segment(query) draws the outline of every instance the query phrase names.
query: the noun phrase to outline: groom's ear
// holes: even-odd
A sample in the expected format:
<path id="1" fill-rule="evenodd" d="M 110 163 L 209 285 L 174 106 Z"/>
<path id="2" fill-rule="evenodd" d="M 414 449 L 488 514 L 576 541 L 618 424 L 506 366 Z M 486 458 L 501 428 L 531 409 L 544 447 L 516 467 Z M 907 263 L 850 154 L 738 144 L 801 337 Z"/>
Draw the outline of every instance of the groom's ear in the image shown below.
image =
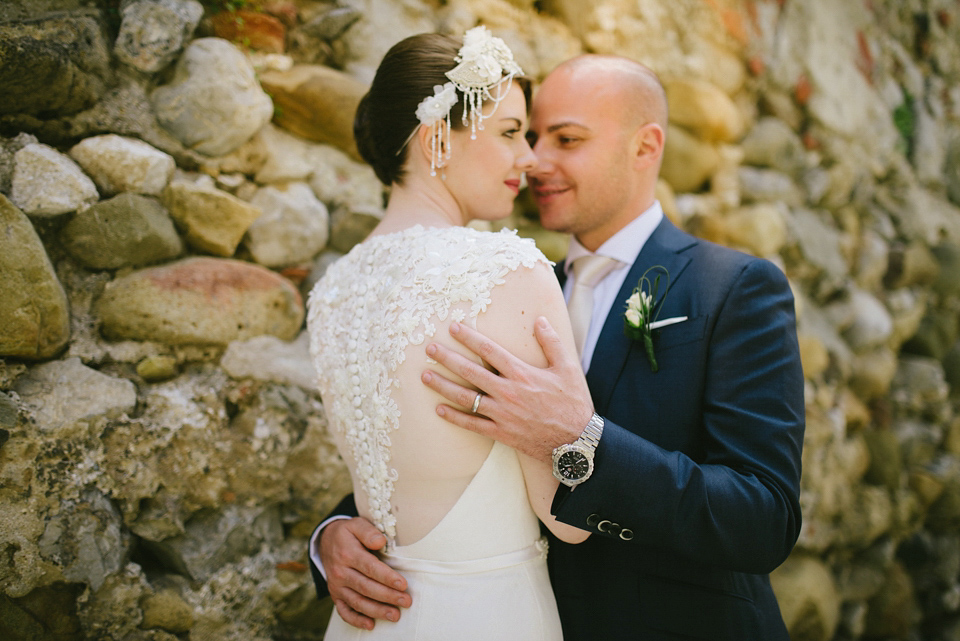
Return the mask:
<path id="1" fill-rule="evenodd" d="M 659 163 L 663 153 L 666 135 L 664 130 L 659 124 L 651 122 L 639 127 L 635 132 L 631 143 L 631 152 L 639 166 L 647 166 L 653 163 Z"/>

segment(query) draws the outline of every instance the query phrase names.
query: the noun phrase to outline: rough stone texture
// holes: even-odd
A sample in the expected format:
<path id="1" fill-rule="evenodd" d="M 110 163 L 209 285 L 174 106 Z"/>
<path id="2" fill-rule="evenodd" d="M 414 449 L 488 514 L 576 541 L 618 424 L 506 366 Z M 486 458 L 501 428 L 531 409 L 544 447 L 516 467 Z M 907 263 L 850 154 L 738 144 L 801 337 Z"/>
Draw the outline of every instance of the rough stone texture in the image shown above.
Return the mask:
<path id="1" fill-rule="evenodd" d="M 183 243 L 176 231 L 169 215 L 157 201 L 137 194 L 124 193 L 94 205 L 75 215 L 63 228 L 60 235 L 64 248 L 84 266 L 94 269 L 115 269 L 123 267 L 138 267 L 173 259 L 183 252 Z"/>
<path id="2" fill-rule="evenodd" d="M 721 161 L 720 155 L 713 145 L 697 138 L 684 129 L 674 126 L 668 126 L 667 141 L 660 175 L 678 192 L 697 191 L 712 176 L 719 166 Z"/>
<path id="3" fill-rule="evenodd" d="M 0 356 L 11 356 L 20 358 L 41 359 L 52 357 L 63 349 L 70 337 L 69 315 L 67 296 L 57 277 L 41 242 L 28 218 L 0 193 L 0 285 L 0 351 Z"/>
<path id="4" fill-rule="evenodd" d="M 186 241 L 192 246 L 200 250 L 224 257 L 232 256 L 249 227 L 263 213 L 259 208 L 241 200 L 226 192 L 216 188 L 210 178 L 206 177 L 195 181 L 174 179 L 165 191 L 164 202 L 174 220 L 183 228 Z"/>
<path id="5" fill-rule="evenodd" d="M 285 49 L 286 28 L 278 18 L 255 10 L 241 9 L 226 11 L 221 11 L 214 15 L 212 19 L 213 30 L 216 36 L 254 50 L 271 53 L 283 53 Z"/>
<path id="6" fill-rule="evenodd" d="M 261 75 L 260 82 L 272 97 L 277 110 L 273 120 L 279 126 L 297 135 L 312 141 L 331 144 L 359 159 L 353 135 L 353 118 L 360 100 L 367 90 L 367 86 L 342 73 L 327 67 L 315 65 L 299 65 L 287 72 L 269 71 Z"/>
<path id="7" fill-rule="evenodd" d="M 798 555 L 789 559 L 771 575 L 771 580 L 777 593 L 782 615 L 787 626 L 792 641 L 827 641 L 833 638 L 839 619 L 839 596 L 832 576 L 828 568 L 817 559 Z"/>
<path id="8" fill-rule="evenodd" d="M 258 83 L 251 62 L 233 45 L 219 38 L 200 38 L 190 43 L 177 63 L 174 76 L 169 83 L 152 92 L 151 99 L 159 122 L 186 146 L 200 153 L 214 156 L 228 153 L 250 139 L 273 115 L 274 104 Z"/>
<path id="9" fill-rule="evenodd" d="M 77 422 L 119 412 L 131 412 L 136 404 L 136 390 L 129 380 L 106 375 L 83 365 L 77 357 L 63 360 L 44 363 L 32 369 L 29 374 L 18 381 L 14 389 L 20 396 L 24 404 L 31 412 L 41 430 L 54 431 L 64 428 L 69 429 Z"/>
<path id="10" fill-rule="evenodd" d="M 960 177 L 960 13 L 944 0 L 874 0 L 870 3 L 758 2 L 735 0 L 456 0 L 350 0 L 349 7 L 322 0 L 247 2 L 285 25 L 287 56 L 217 43 L 236 62 L 225 74 L 216 56 L 182 55 L 206 68 L 185 75 L 203 79 L 185 104 L 224 103 L 196 111 L 186 130 L 240 143 L 230 151 L 199 153 L 159 125 L 147 92 L 169 87 L 184 69 L 165 67 L 190 44 L 196 0 L 8 0 L 0 3 L 0 53 L 13 39 L 31 46 L 22 66 L 0 64 L 0 83 L 28 112 L 0 111 L 0 193 L 11 195 L 17 151 L 41 143 L 61 152 L 112 134 L 142 141 L 172 157 L 178 167 L 178 232 L 190 253 L 234 254 L 257 209 L 248 203 L 260 189 L 305 182 L 329 211 L 329 247 L 302 263 L 278 265 L 293 285 L 256 266 L 246 245 L 235 254 L 291 299 L 291 286 L 306 294 L 331 262 L 362 239 L 383 214 L 384 191 L 368 168 L 347 153 L 354 107 L 387 48 L 409 33 L 435 30 L 455 34 L 482 23 L 506 40 L 531 79 L 583 50 L 629 55 L 650 65 L 670 87 L 673 119 L 658 197 L 669 219 L 697 235 L 766 256 L 785 271 L 796 296 L 807 415 L 802 484 L 803 526 L 797 548 L 773 581 L 794 639 L 908 639 L 955 640 L 960 626 Z M 143 332 L 124 339 L 110 333 L 100 305 L 118 283 L 157 306 L 184 292 L 159 291 L 125 266 L 114 272 L 88 266 L 68 248 L 67 227 L 87 214 L 82 197 L 74 214 L 25 217 L 1 205 L 15 271 L 0 270 L 0 289 L 27 264 L 43 265 L 42 276 L 20 290 L 55 303 L 70 340 L 46 356 L 0 356 L 0 638 L 152 641 L 278 639 L 320 640 L 331 606 L 315 599 L 305 563 L 305 542 L 315 524 L 349 488 L 349 479 L 325 432 L 324 408 L 313 387 L 299 315 L 291 311 L 289 335 L 238 337 L 235 308 L 194 291 L 156 325 L 203 342 L 181 344 Z M 238 136 L 236 100 L 202 94 L 240 68 L 289 81 L 276 121 Z M 567 237 L 539 229 L 530 199 L 521 198 L 512 217 L 484 228 L 515 227 L 557 261 L 566 253 Z M 22 395 L 45 371 L 38 359 L 75 382 Z M 44 409 L 74 407 L 72 395 L 96 406 L 87 417 L 47 418 Z M 273 314 L 264 298 L 241 297 L 243 312 Z M 161 7 L 177 13 L 154 30 Z M 120 244 L 96 251 L 120 256 Z M 104 38 L 119 33 L 112 53 Z M 197 33 L 214 33 L 207 18 Z M 144 174 L 169 181 L 166 170 Z M 745 133 L 734 137 L 737 115 Z"/>
<path id="11" fill-rule="evenodd" d="M 343 205 L 353 210 L 364 212 L 381 211 L 385 205 L 384 188 L 377 178 L 372 168 L 364 163 L 359 163 L 337 148 L 326 145 L 316 145 L 309 149 L 309 164 L 314 168 L 308 182 L 318 198 L 325 203 L 332 206 Z"/>
<path id="12" fill-rule="evenodd" d="M 30 144 L 17 151 L 14 157 L 15 166 L 11 184 L 10 199 L 27 214 L 33 216 L 54 216 L 73 211 L 97 201 L 99 194 L 94 183 L 73 160 L 49 146 L 42 144 Z"/>
<path id="13" fill-rule="evenodd" d="M 174 589 L 166 589 L 147 597 L 143 603 L 143 628 L 159 628 L 175 634 L 188 632 L 193 625 L 195 620 L 192 609 Z"/>
<path id="14" fill-rule="evenodd" d="M 108 134 L 85 139 L 70 149 L 70 155 L 95 182 L 102 195 L 107 196 L 123 192 L 159 196 L 173 176 L 176 166 L 173 157 L 137 139 Z"/>
<path id="15" fill-rule="evenodd" d="M 114 48 L 114 55 L 121 61 L 141 71 L 149 73 L 160 71 L 174 60 L 189 40 L 203 15 L 203 5 L 196 0 L 135 0 L 125 4 L 121 11 L 121 22 Z"/>
<path id="16" fill-rule="evenodd" d="M 231 342 L 219 363 L 225 372 L 235 379 L 249 378 L 277 383 L 297 385 L 306 390 L 316 388 L 316 373 L 309 355 L 309 335 L 303 331 L 294 342 L 286 342 L 272 336 L 260 336 L 248 340 Z"/>
<path id="17" fill-rule="evenodd" d="M 777 169 L 789 175 L 795 173 L 804 166 L 806 153 L 799 137 L 787 123 L 775 117 L 764 117 L 757 121 L 741 142 L 746 164 Z"/>
<path id="18" fill-rule="evenodd" d="M 294 182 L 281 187 L 266 186 L 258 190 L 249 203 L 264 212 L 251 224 L 244 242 L 256 262 L 269 267 L 282 267 L 310 261 L 326 244 L 329 237 L 329 217 L 327 209 L 317 198 L 306 183 Z"/>
<path id="19" fill-rule="evenodd" d="M 261 267 L 241 261 L 198 257 L 185 259 L 162 266 L 138 271 L 110 282 L 97 304 L 105 336 L 115 339 L 151 340 L 173 344 L 222 344 L 266 334 L 288 340 L 296 336 L 304 317 L 303 303 L 295 287 L 287 280 Z"/>
<path id="20" fill-rule="evenodd" d="M 264 162 L 255 172 L 255 181 L 261 184 L 280 183 L 291 181 L 301 181 L 309 179 L 317 167 L 312 161 L 312 152 L 310 144 L 297 137 L 290 134 L 268 122 L 257 135 L 263 150 Z"/>
<path id="21" fill-rule="evenodd" d="M 694 132 L 698 137 L 709 142 L 734 142 L 742 136 L 744 128 L 743 118 L 732 100 L 719 88 L 705 81 L 678 79 L 667 83 L 665 88 L 669 107 L 670 122 Z"/>
<path id="22" fill-rule="evenodd" d="M 74 11 L 74 13 L 54 15 L 37 19 L 0 23 L 0 114 L 19 113 L 32 115 L 71 114 L 93 105 L 105 92 L 111 79 L 109 49 L 105 40 L 104 29 L 95 12 Z"/>
<path id="23" fill-rule="evenodd" d="M 65 501 L 58 514 L 46 522 L 43 534 L 39 541 L 40 551 L 47 558 L 55 562 L 62 568 L 64 578 L 70 581 L 89 584 L 94 590 L 99 589 L 108 577 L 121 569 L 128 553 L 129 533 L 123 529 L 119 514 L 107 497 L 95 490 L 84 493 L 79 502 Z"/>
<path id="24" fill-rule="evenodd" d="M 765 257 L 775 255 L 787 241 L 786 215 L 782 208 L 774 205 L 764 204 L 760 204 L 749 207 L 745 207 L 726 214 L 725 231 L 730 243 L 745 249 L 755 255 Z"/>

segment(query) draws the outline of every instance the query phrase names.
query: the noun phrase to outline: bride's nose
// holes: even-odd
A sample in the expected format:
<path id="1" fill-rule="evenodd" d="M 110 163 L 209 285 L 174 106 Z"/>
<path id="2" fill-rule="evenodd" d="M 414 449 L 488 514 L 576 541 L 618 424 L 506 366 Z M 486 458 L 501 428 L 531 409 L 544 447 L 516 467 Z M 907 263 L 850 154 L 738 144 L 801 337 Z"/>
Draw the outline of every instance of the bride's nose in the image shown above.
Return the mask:
<path id="1" fill-rule="evenodd" d="M 516 160 L 516 167 L 522 171 L 525 172 L 531 171 L 537 167 L 538 160 L 532 149 L 524 139 L 523 146 L 523 150 Z"/>

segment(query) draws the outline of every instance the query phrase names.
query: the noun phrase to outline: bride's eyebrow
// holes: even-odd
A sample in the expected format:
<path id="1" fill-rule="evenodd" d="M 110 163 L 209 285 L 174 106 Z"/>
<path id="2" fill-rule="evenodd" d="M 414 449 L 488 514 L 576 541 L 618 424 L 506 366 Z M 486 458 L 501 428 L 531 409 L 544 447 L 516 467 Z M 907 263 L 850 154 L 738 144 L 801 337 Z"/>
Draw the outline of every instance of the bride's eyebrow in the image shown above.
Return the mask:
<path id="1" fill-rule="evenodd" d="M 518 128 L 522 127 L 522 124 L 520 120 L 516 118 L 512 117 L 502 117 L 504 118 L 500 118 L 501 122 L 513 121 Z"/>

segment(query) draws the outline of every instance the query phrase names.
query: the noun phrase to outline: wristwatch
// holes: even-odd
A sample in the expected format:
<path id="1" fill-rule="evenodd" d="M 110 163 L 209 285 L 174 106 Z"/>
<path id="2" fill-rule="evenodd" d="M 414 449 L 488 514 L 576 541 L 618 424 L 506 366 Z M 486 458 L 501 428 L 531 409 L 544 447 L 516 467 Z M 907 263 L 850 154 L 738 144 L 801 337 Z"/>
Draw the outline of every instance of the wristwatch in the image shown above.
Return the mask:
<path id="1" fill-rule="evenodd" d="M 561 445 L 554 449 L 552 454 L 553 466 L 553 475 L 562 483 L 572 488 L 588 479 L 594 470 L 594 453 L 601 437 L 604 425 L 604 419 L 594 412 L 580 436 L 574 443 Z"/>

